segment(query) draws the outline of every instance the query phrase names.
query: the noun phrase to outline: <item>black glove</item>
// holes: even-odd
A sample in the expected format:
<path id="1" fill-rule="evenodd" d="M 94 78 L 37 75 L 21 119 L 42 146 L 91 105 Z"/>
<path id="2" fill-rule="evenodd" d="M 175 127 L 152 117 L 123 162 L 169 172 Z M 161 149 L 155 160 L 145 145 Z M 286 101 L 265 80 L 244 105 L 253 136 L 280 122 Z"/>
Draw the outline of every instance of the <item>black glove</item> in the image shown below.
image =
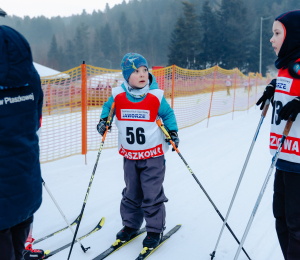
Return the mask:
<path id="1" fill-rule="evenodd" d="M 275 94 L 276 83 L 276 79 L 273 79 L 268 85 L 263 93 L 263 94 L 256 104 L 257 106 L 261 104 L 260 109 L 261 110 L 263 110 L 266 100 L 268 100 L 268 99 L 272 102 L 273 102 L 274 92 Z"/>
<path id="2" fill-rule="evenodd" d="M 179 140 L 178 133 L 175 131 L 169 131 L 169 134 L 176 147 L 177 149 L 179 145 Z M 173 149 L 172 147 L 172 151 L 175 151 L 174 147 Z"/>
<path id="3" fill-rule="evenodd" d="M 280 111 L 279 113 L 279 117 L 283 120 L 288 120 L 290 116 L 292 118 L 290 119 L 294 122 L 297 116 L 299 112 L 300 114 L 300 97 L 296 97 L 291 101 L 286 104 Z"/>
<path id="4" fill-rule="evenodd" d="M 103 136 L 106 130 L 106 126 L 107 118 L 108 117 L 101 119 L 103 118 L 101 118 L 97 126 L 97 130 L 99 133 L 100 134 Z M 108 129 L 110 130 L 111 128 L 111 124 Z"/>

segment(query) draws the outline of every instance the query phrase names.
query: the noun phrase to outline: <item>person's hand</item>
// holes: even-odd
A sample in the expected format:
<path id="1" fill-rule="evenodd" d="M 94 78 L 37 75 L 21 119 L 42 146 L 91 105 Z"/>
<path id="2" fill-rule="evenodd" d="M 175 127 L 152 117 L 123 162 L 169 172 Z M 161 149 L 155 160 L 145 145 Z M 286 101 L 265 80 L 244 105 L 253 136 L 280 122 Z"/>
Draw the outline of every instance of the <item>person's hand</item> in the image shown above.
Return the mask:
<path id="1" fill-rule="evenodd" d="M 101 118 L 97 126 L 97 130 L 99 133 L 100 134 L 103 136 L 106 130 L 106 126 L 107 118 L 103 118 L 103 119 Z M 108 129 L 112 128 L 111 127 L 110 125 Z"/>
<path id="2" fill-rule="evenodd" d="M 291 121 L 295 121 L 295 120 L 297 116 L 299 112 L 300 114 L 300 97 L 296 97 L 291 101 L 286 104 L 280 111 L 279 113 L 279 117 L 283 120 L 288 120 L 290 116 L 291 117 Z"/>
<path id="3" fill-rule="evenodd" d="M 258 107 L 261 103 L 260 110 L 263 110 L 265 103 L 268 99 L 272 102 L 272 100 L 274 96 L 276 85 L 276 79 L 273 79 L 268 85 L 263 93 L 263 94 L 256 104 Z"/>
<path id="4" fill-rule="evenodd" d="M 171 139 L 174 143 L 176 147 L 177 149 L 179 145 L 179 140 L 180 142 L 178 135 L 179 134 L 175 131 L 169 131 L 169 136 L 170 134 Z M 172 151 L 175 151 L 174 147 L 173 149 L 172 147 Z"/>

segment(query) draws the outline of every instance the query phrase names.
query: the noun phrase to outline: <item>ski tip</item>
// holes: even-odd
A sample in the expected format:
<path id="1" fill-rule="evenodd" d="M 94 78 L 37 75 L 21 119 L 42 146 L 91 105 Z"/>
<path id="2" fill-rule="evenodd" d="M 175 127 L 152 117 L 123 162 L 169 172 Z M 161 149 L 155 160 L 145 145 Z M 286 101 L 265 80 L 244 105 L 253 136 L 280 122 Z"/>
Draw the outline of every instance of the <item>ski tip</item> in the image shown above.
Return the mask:
<path id="1" fill-rule="evenodd" d="M 100 221 L 99 225 L 100 225 L 102 228 L 105 222 L 105 217 L 103 217 Z"/>

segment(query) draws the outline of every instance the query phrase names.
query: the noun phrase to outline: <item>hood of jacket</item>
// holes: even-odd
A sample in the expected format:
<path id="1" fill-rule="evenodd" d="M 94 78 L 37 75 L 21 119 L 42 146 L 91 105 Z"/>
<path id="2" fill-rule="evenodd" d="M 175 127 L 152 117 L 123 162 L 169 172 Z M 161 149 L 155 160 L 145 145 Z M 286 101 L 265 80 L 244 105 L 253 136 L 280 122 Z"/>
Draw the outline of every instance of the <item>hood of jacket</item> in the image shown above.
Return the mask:
<path id="1" fill-rule="evenodd" d="M 154 76 L 150 73 L 149 74 L 150 86 L 150 90 L 155 89 L 159 89 L 159 86 Z M 126 94 L 130 95 L 124 85 L 124 83 L 121 84 L 123 85 L 121 85 L 124 90 L 126 93 Z M 144 98 L 143 96 L 142 99 Z"/>
<path id="2" fill-rule="evenodd" d="M 278 58 L 275 62 L 276 69 L 280 69 L 287 66 L 291 62 L 293 62 L 300 58 L 300 10 L 293 10 L 295 11 L 290 11 L 282 14 L 274 20 L 281 22 L 284 27 L 285 31 L 285 38 L 278 54 Z"/>
<path id="3" fill-rule="evenodd" d="M 29 83 L 34 74 L 37 73 L 33 65 L 33 61 L 31 52 L 29 44 L 25 38 L 18 32 L 12 28 L 5 26 L 0 26 L 0 89 L 7 88 L 12 88 L 16 87 L 25 86 Z"/>

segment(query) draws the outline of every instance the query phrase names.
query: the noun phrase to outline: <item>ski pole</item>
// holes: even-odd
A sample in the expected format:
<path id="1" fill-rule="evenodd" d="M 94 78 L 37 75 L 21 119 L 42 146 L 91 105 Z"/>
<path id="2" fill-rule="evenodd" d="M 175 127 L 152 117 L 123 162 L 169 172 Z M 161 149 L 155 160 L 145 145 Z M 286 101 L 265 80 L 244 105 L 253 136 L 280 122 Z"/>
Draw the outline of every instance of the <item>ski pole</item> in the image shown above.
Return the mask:
<path id="1" fill-rule="evenodd" d="M 66 218 L 58 204 L 54 198 L 52 194 L 48 188 L 45 182 L 42 177 L 42 183 L 49 195 L 59 211 L 62 216 L 67 224 L 69 228 L 73 234 L 74 236 L 74 231 Z M 75 240 L 79 243 L 79 244 L 84 253 L 91 247 L 85 248 L 84 247 L 78 239 Z"/>
<path id="2" fill-rule="evenodd" d="M 208 194 L 198 179 L 195 175 L 192 170 L 183 157 L 179 151 L 176 147 L 169 134 L 165 127 L 164 127 L 162 123 L 159 119 L 155 122 L 157 122 L 157 124 L 161 129 L 165 135 L 167 139 L 171 144 L 182 160 L 191 174 L 202 190 L 214 208 L 221 219 L 224 221 L 224 217 L 221 214 L 216 206 L 213 202 Z M 226 226 L 230 232 L 237 242 L 239 245 L 240 243 L 236 236 L 228 224 L 227 222 L 226 225 Z M 243 247 L 242 249 L 249 260 L 251 260 Z"/>
<path id="3" fill-rule="evenodd" d="M 285 140 L 287 137 L 291 128 L 293 123 L 290 118 L 289 118 L 284 129 L 282 138 L 275 154 L 272 160 L 272 163 L 270 167 L 264 182 L 253 210 L 250 217 L 249 221 L 245 230 L 240 244 L 235 256 L 234 260 L 237 260 L 242 246 L 244 243 L 252 223 L 258 208 L 261 201 L 269 180 L 279 156 Z"/>
<path id="4" fill-rule="evenodd" d="M 249 160 L 253 149 L 259 132 L 264 119 L 265 118 L 270 104 L 270 100 L 266 100 L 263 111 L 262 111 L 260 120 L 253 139 L 249 150 L 240 175 L 229 207 L 224 221 L 222 227 L 216 244 L 214 250 L 210 255 L 211 256 L 211 260 L 215 257 L 216 251 L 222 235 L 224 229 L 228 219 L 231 209 L 235 199 L 237 193 L 241 182 L 243 177 Z"/>
<path id="5" fill-rule="evenodd" d="M 106 130 L 102 138 L 102 142 L 101 142 L 97 157 L 96 162 L 94 166 L 92 174 L 87 191 L 82 208 L 80 215 L 80 218 L 78 223 L 76 229 L 71 245 L 68 257 L 68 260 L 69 260 L 72 252 L 73 247 L 78 230 L 81 222 L 82 217 L 86 204 L 91 187 L 94 177 L 98 163 L 100 157 L 104 144 L 105 139 L 110 125 L 111 125 L 111 123 L 114 111 L 115 106 L 115 102 L 114 101 L 110 110 L 108 118 L 106 122 Z"/>

